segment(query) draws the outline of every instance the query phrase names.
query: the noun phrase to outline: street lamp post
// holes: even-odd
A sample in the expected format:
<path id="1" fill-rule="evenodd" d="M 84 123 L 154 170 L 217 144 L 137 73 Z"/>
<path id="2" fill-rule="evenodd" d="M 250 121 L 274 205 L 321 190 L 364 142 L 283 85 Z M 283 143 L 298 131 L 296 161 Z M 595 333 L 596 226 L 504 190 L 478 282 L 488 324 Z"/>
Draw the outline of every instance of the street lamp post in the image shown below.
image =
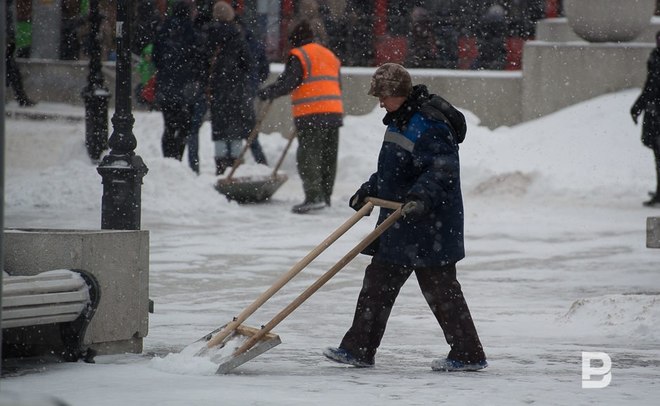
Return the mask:
<path id="1" fill-rule="evenodd" d="M 141 157 L 134 153 L 137 142 L 132 130 L 134 121 L 131 111 L 131 52 L 130 48 L 131 32 L 131 17 L 128 11 L 132 9 L 132 0 L 117 0 L 116 45 L 117 56 L 116 69 L 116 83 L 115 112 L 112 118 L 113 132 L 109 140 L 110 151 L 103 159 L 97 169 L 103 180 L 102 213 L 101 229 L 140 230 L 141 198 L 141 191 L 142 179 L 148 170 Z"/>
<path id="2" fill-rule="evenodd" d="M 101 68 L 101 58 L 100 27 L 102 18 L 99 9 L 99 0 L 90 0 L 90 10 L 89 14 L 90 30 L 90 55 L 88 81 L 88 85 L 83 89 L 82 94 L 85 106 L 85 121 L 86 125 L 85 140 L 85 144 L 89 157 L 95 162 L 99 160 L 102 152 L 108 148 L 108 101 L 110 93 L 104 84 L 104 80 Z"/>

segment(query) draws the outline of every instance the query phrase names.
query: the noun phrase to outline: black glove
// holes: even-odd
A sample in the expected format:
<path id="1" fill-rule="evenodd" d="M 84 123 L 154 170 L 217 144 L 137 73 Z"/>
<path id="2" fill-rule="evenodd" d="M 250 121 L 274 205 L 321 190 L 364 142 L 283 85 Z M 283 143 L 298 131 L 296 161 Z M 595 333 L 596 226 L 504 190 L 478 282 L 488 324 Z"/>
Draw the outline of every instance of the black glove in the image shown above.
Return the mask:
<path id="1" fill-rule="evenodd" d="M 263 89 L 259 89 L 257 93 L 257 97 L 262 100 L 267 100 L 271 99 L 270 94 L 270 93 L 268 90 L 268 88 L 261 88 Z"/>
<path id="2" fill-rule="evenodd" d="M 425 217 L 428 213 L 428 209 L 425 203 L 421 200 L 416 199 L 412 198 L 407 200 L 404 204 L 401 210 L 402 217 L 409 220 L 413 221 L 417 221 Z"/>
<path id="3" fill-rule="evenodd" d="M 349 206 L 355 210 L 355 211 L 359 211 L 366 203 L 365 199 L 369 196 L 368 195 L 367 191 L 361 188 L 350 198 L 349 202 Z"/>
<path id="4" fill-rule="evenodd" d="M 637 104 L 639 103 L 635 103 L 631 108 L 630 113 L 633 121 L 636 125 L 638 122 L 638 117 L 641 115 L 642 111 L 641 107 Z"/>

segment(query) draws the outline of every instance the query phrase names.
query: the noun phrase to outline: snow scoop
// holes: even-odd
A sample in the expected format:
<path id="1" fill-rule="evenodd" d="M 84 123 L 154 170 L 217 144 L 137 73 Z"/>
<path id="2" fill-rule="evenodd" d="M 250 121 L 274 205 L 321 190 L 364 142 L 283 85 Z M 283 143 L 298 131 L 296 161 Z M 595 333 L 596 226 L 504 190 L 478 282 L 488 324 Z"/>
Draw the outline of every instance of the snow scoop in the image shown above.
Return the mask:
<path id="1" fill-rule="evenodd" d="M 210 356 L 213 361 L 220 362 L 216 374 L 225 374 L 255 357 L 281 343 L 280 337 L 270 331 L 289 315 L 344 267 L 388 228 L 401 217 L 401 204 L 374 198 L 368 198 L 365 205 L 288 271 L 229 323 L 202 338 L 206 345 L 197 352 L 197 356 Z M 242 323 L 319 255 L 365 216 L 370 213 L 374 206 L 386 207 L 395 211 L 388 217 L 333 266 L 321 276 L 301 294 L 267 323 L 258 329 L 243 326 Z M 238 342 L 230 352 L 219 357 L 214 354 L 238 338 Z"/>
<path id="2" fill-rule="evenodd" d="M 233 177 L 236 171 L 243 161 L 243 158 L 250 146 L 257 136 L 262 123 L 272 102 L 271 100 L 262 109 L 256 124 L 249 136 L 240 154 L 234 162 L 232 167 L 227 177 L 218 180 L 215 186 L 216 190 L 226 196 L 229 200 L 233 200 L 239 203 L 256 203 L 265 201 L 271 198 L 281 185 L 289 179 L 285 174 L 278 174 L 278 171 L 295 137 L 295 133 L 291 132 L 289 135 L 289 140 L 278 161 L 272 172 L 269 176 L 259 176 Z"/>

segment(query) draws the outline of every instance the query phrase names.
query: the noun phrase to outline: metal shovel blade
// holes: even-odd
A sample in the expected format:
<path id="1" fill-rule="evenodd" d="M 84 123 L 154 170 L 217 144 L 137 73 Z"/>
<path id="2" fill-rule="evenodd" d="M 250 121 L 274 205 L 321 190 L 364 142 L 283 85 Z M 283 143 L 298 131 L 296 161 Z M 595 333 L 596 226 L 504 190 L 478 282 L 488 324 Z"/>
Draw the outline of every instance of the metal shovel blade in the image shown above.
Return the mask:
<path id="1" fill-rule="evenodd" d="M 282 343 L 278 335 L 271 333 L 267 334 L 248 350 L 237 355 L 235 352 L 247 340 L 259 332 L 259 329 L 251 327 L 240 325 L 227 337 L 218 345 L 204 350 L 200 355 L 208 356 L 211 361 L 219 365 L 216 374 L 225 374 L 270 349 Z M 209 342 L 213 336 L 223 330 L 223 326 L 203 337 L 200 341 Z"/>
<path id="2" fill-rule="evenodd" d="M 217 191 L 227 196 L 228 199 L 233 200 L 239 203 L 256 203 L 268 200 L 280 187 L 289 178 L 284 174 L 278 174 L 274 176 L 260 177 L 249 177 L 227 178 L 218 180 L 215 186 Z"/>

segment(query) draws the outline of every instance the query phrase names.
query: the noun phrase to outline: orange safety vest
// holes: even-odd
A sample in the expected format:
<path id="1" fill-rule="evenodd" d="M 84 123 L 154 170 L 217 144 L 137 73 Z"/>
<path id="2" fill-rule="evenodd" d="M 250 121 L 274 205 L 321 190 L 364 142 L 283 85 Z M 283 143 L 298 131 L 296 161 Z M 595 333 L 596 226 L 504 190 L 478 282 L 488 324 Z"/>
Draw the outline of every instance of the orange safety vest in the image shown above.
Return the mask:
<path id="1" fill-rule="evenodd" d="M 291 50 L 290 54 L 295 56 L 300 60 L 303 70 L 303 81 L 291 94 L 293 116 L 298 117 L 313 114 L 334 113 L 343 114 L 343 105 L 339 79 L 340 61 L 330 50 L 318 44 L 311 43 Z"/>

